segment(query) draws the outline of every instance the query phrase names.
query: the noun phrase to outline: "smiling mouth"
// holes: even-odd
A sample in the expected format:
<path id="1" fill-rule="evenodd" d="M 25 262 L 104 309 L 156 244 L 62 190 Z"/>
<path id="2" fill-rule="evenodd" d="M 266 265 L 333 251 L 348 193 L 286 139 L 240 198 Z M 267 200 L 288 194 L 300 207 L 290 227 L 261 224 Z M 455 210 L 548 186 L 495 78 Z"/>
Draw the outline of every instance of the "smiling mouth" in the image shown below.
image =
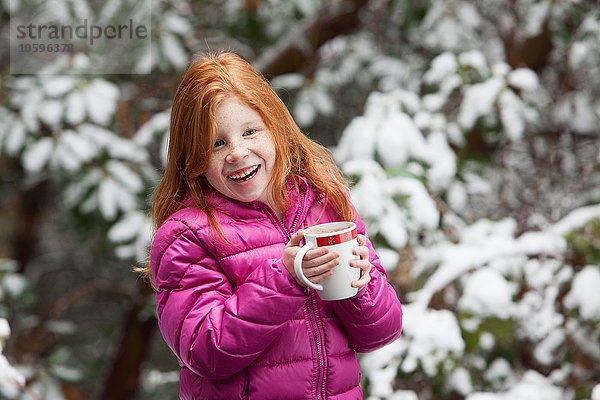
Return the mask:
<path id="1" fill-rule="evenodd" d="M 256 165 L 251 167 L 250 167 L 231 175 L 228 175 L 227 178 L 232 180 L 236 182 L 243 182 L 248 180 L 255 176 L 258 171 L 260 167 L 260 165 Z"/>

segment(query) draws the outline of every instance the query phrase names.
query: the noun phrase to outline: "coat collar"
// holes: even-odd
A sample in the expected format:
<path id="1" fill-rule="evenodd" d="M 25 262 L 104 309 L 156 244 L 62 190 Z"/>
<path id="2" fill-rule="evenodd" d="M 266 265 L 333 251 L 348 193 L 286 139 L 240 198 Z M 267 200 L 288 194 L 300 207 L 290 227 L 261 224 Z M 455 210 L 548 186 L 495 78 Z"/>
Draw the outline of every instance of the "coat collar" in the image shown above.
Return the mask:
<path id="1" fill-rule="evenodd" d="M 210 186 L 205 186 L 204 188 L 207 201 L 210 207 L 216 211 L 233 216 L 243 215 L 247 215 L 250 210 L 260 210 L 263 212 L 267 211 L 270 207 L 263 203 L 256 201 L 247 203 L 232 199 L 222 194 Z M 283 217 L 285 224 L 291 223 L 297 213 L 303 211 L 298 209 L 303 203 L 317 195 L 314 189 L 304 176 L 296 175 L 289 178 L 287 182 L 286 187 L 289 199 L 289 206 Z M 180 203 L 180 208 L 197 207 L 197 204 L 190 194 L 186 194 Z"/>

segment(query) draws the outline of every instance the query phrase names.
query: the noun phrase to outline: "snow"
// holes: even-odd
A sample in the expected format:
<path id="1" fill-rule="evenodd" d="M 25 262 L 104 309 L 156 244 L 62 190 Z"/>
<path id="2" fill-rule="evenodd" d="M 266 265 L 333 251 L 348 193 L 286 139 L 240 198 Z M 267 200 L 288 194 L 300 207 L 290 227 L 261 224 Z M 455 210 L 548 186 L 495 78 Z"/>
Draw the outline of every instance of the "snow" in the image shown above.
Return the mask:
<path id="1" fill-rule="evenodd" d="M 484 374 L 485 379 L 494 386 L 498 387 L 502 385 L 502 383 L 511 379 L 513 371 L 511 365 L 506 359 L 502 358 L 496 358 L 488 367 Z"/>
<path id="2" fill-rule="evenodd" d="M 500 273 L 489 268 L 484 268 L 477 270 L 466 278 L 464 286 L 464 292 L 458 303 L 460 309 L 467 311 L 482 317 L 496 317 L 504 319 L 510 317 L 513 306 L 512 298 L 516 290 Z"/>
<path id="3" fill-rule="evenodd" d="M 600 348 L 598 345 L 598 340 L 590 340 L 591 336 L 584 324 L 579 323 L 579 321 L 573 319 L 567 320 L 566 331 L 570 338 L 579 349 L 588 357 L 596 360 L 600 359 Z"/>
<path id="4" fill-rule="evenodd" d="M 509 73 L 507 80 L 510 85 L 515 88 L 527 91 L 533 91 L 539 88 L 539 79 L 535 72 L 527 68 L 517 68 Z"/>
<path id="5" fill-rule="evenodd" d="M 563 400 L 567 399 L 566 394 L 560 387 L 554 386 L 551 381 L 535 371 L 529 369 L 523 376 L 520 381 L 514 384 L 507 392 L 498 394 L 486 393 L 474 393 L 466 397 L 466 400 Z"/>
<path id="6" fill-rule="evenodd" d="M 541 364 L 546 365 L 551 365 L 555 358 L 556 353 L 565 342 L 566 336 L 563 330 L 558 329 L 553 331 L 536 346 L 534 350 L 534 356 Z"/>
<path id="7" fill-rule="evenodd" d="M 320 114 L 325 115 L 330 115 L 334 112 L 335 108 L 334 102 L 328 92 L 327 92 L 325 87 L 318 85 L 314 85 L 309 92 L 310 96 L 311 103 L 314 105 L 316 110 L 318 110 Z"/>
<path id="8" fill-rule="evenodd" d="M 103 216 L 107 221 L 111 221 L 115 219 L 119 211 L 130 211 L 135 209 L 137 205 L 135 194 L 131 192 L 131 188 L 124 186 L 116 177 L 106 176 L 99 183 L 97 194 L 97 200 L 98 208 Z"/>
<path id="9" fill-rule="evenodd" d="M 600 205 L 594 205 L 577 208 L 551 227 L 548 231 L 556 235 L 564 235 L 574 230 L 581 228 L 591 220 L 596 218 L 600 218 Z"/>
<path id="10" fill-rule="evenodd" d="M 403 324 L 403 334 L 405 339 L 410 341 L 405 358 L 401 364 L 401 369 L 406 373 L 411 373 L 420 365 L 428 376 L 436 376 L 438 365 L 452 357 L 460 357 L 464 350 L 465 344 L 462 338 L 459 326 L 454 314 L 447 310 L 435 310 L 425 309 L 413 304 L 404 305 L 405 324 Z"/>
<path id="11" fill-rule="evenodd" d="M 524 294 L 523 297 L 515 307 L 514 316 L 516 320 L 521 322 L 518 334 L 533 341 L 540 341 L 558 329 L 564 323 L 564 317 L 555 308 L 555 303 L 558 292 L 555 288 L 550 288 L 542 292 L 530 291 Z"/>
<path id="12" fill-rule="evenodd" d="M 129 259 L 133 258 L 139 262 L 144 262 L 147 258 L 147 246 L 151 240 L 153 229 L 152 221 L 146 214 L 140 211 L 134 210 L 125 213 L 108 231 L 108 237 L 110 241 L 118 244 L 116 250 L 117 256 L 125 259 Z"/>
<path id="13" fill-rule="evenodd" d="M 362 159 L 367 159 L 371 160 L 375 150 L 376 140 L 376 127 L 372 120 L 364 116 L 360 116 L 354 118 L 345 129 L 337 146 L 333 151 L 334 158 L 340 163 L 351 160 Z"/>
<path id="14" fill-rule="evenodd" d="M 466 129 L 471 129 L 479 117 L 493 114 L 493 107 L 500 92 L 504 86 L 504 82 L 502 78 L 494 77 L 482 83 L 477 83 L 466 89 L 463 101 L 461 105 L 458 117 L 458 121 L 461 126 Z"/>
<path id="15" fill-rule="evenodd" d="M 424 185 L 416 179 L 400 177 L 390 178 L 391 191 L 395 194 L 403 194 L 409 196 L 407 202 L 407 207 L 411 216 L 411 220 L 415 223 L 417 228 L 433 229 L 438 225 L 440 217 L 439 212 L 435 204 Z"/>
<path id="16" fill-rule="evenodd" d="M 161 52 L 168 61 L 172 65 L 179 69 L 181 69 L 185 67 L 189 61 L 187 53 L 179 41 L 176 36 L 168 32 L 163 32 L 160 37 L 160 44 Z"/>
<path id="17" fill-rule="evenodd" d="M 109 121 L 113 116 L 116 110 L 117 103 L 120 93 L 116 85 L 100 78 L 93 80 L 83 91 L 82 95 L 86 111 L 91 120 L 92 121 L 101 125 L 107 125 Z"/>
<path id="18" fill-rule="evenodd" d="M 65 154 L 70 154 L 76 161 L 78 169 L 81 164 L 90 160 L 98 154 L 99 148 L 95 143 L 85 139 L 83 136 L 72 130 L 65 130 L 59 139 L 58 147 L 64 147 Z M 55 163 L 60 164 L 62 160 L 58 159 Z"/>
<path id="19" fill-rule="evenodd" d="M 591 400 L 600 400 L 600 384 L 598 384 L 593 388 L 591 396 Z"/>
<path id="20" fill-rule="evenodd" d="M 131 192 L 140 192 L 143 188 L 143 182 L 139 175 L 130 168 L 123 162 L 116 160 L 108 160 L 105 165 L 106 171 L 110 173 L 121 185 Z"/>
<path id="21" fill-rule="evenodd" d="M 378 255 L 382 265 L 387 272 L 393 271 L 398 264 L 400 257 L 398 252 L 385 247 L 375 248 L 377 255 Z"/>
<path id="22" fill-rule="evenodd" d="M 53 375 L 63 381 L 70 382 L 77 382 L 81 380 L 83 376 L 83 372 L 76 368 L 64 365 L 54 364 L 51 368 Z"/>
<path id="23" fill-rule="evenodd" d="M 66 114 L 65 118 L 67 122 L 73 125 L 77 124 L 83 121 L 86 115 L 86 110 L 83 96 L 79 91 L 74 91 L 69 93 L 66 99 Z"/>
<path id="24" fill-rule="evenodd" d="M 426 83 L 436 83 L 441 81 L 445 78 L 455 73 L 458 67 L 456 56 L 450 52 L 444 52 L 432 60 L 430 69 L 426 72 L 423 78 Z"/>
<path id="25" fill-rule="evenodd" d="M 49 76 L 44 78 L 41 83 L 44 90 L 46 94 L 50 97 L 62 97 L 73 89 L 76 84 L 75 78 L 68 76 Z"/>
<path id="26" fill-rule="evenodd" d="M 27 281 L 23 275 L 16 273 L 10 273 L 5 275 L 2 281 L 2 288 L 7 295 L 12 298 L 16 298 L 22 294 L 28 286 Z"/>
<path id="27" fill-rule="evenodd" d="M 156 370 L 152 370 L 147 372 L 143 378 L 142 384 L 145 390 L 150 392 L 154 390 L 160 386 L 169 383 L 179 383 L 179 371 L 171 371 L 165 372 Z"/>
<path id="28" fill-rule="evenodd" d="M 7 320 L 4 318 L 0 318 L 0 350 L 4 349 L 3 348 L 3 342 L 10 337 L 11 330 Z"/>
<path id="29" fill-rule="evenodd" d="M 386 207 L 384 199 L 387 197 L 386 189 L 379 178 L 377 174 L 367 173 L 360 180 L 351 190 L 351 196 L 354 204 L 360 215 L 366 218 L 378 218 L 383 214 Z M 353 165 L 357 165 L 359 161 L 356 161 L 351 164 L 349 163 L 344 166 L 347 173 L 352 170 Z"/>
<path id="30" fill-rule="evenodd" d="M 15 121 L 11 124 L 7 124 L 7 128 L 6 136 L 4 139 L 3 147 L 8 155 L 15 156 L 22 148 L 25 142 L 27 133 L 24 125 L 19 121 Z"/>
<path id="31" fill-rule="evenodd" d="M 428 160 L 431 166 L 427 172 L 428 184 L 432 190 L 441 190 L 448 187 L 454 179 L 457 171 L 456 162 L 456 155 L 447 142 L 446 135 L 440 132 L 433 132 L 427 137 L 428 150 L 427 148 Z"/>
<path id="32" fill-rule="evenodd" d="M 544 23 L 546 23 L 550 10 L 551 2 L 547 0 L 542 0 L 544 1 L 535 2 L 529 6 L 526 19 L 524 22 L 524 26 L 523 33 L 528 37 L 533 37 L 539 35 L 543 27 Z"/>
<path id="33" fill-rule="evenodd" d="M 571 290 L 565 300 L 565 304 L 571 308 L 577 308 L 580 314 L 584 319 L 591 320 L 600 320 L 600 266 L 594 265 L 588 265 L 575 275 L 572 284 Z"/>
<path id="34" fill-rule="evenodd" d="M 298 97 L 297 101 L 293 108 L 293 113 L 296 121 L 299 126 L 310 126 L 314 121 L 317 115 L 317 113 L 310 100 L 307 95 L 301 93 Z"/>
<path id="35" fill-rule="evenodd" d="M 457 212 L 463 212 L 466 206 L 467 206 L 468 196 L 465 185 L 460 182 L 456 181 L 452 183 L 447 192 L 447 199 L 449 205 L 451 209 Z"/>
<path id="36" fill-rule="evenodd" d="M 21 389 L 25 384 L 25 377 L 14 368 L 10 364 L 4 355 L 0 353 L 0 393 L 7 397 L 6 398 L 10 399 L 15 398 L 21 393 Z"/>
<path id="37" fill-rule="evenodd" d="M 493 334 L 489 332 L 482 332 L 479 339 L 479 346 L 483 349 L 488 351 L 492 350 L 493 346 L 496 344 L 496 340 Z"/>
<path id="38" fill-rule="evenodd" d="M 459 393 L 464 396 L 472 392 L 473 391 L 473 387 L 469 373 L 465 368 L 459 367 L 450 375 L 449 382 L 450 386 Z"/>
<path id="39" fill-rule="evenodd" d="M 543 260 L 535 259 L 526 260 L 523 270 L 525 275 L 525 279 L 529 287 L 538 290 L 542 290 L 546 287 L 551 285 L 559 280 L 556 279 L 558 271 L 562 264 L 559 260 L 547 259 Z"/>
<path id="40" fill-rule="evenodd" d="M 188 19 L 184 18 L 183 17 L 172 12 L 168 12 L 164 15 L 164 19 L 161 21 L 167 29 L 171 31 L 180 35 L 186 35 L 190 32 L 192 28 L 190 24 Z"/>
<path id="41" fill-rule="evenodd" d="M 597 123 L 597 118 L 595 114 L 594 107 L 588 94 L 584 93 L 574 93 L 576 94 L 565 95 L 553 105 L 554 109 L 553 112 L 557 121 L 571 127 L 574 130 L 578 132 L 593 132 L 594 124 Z"/>
<path id="42" fill-rule="evenodd" d="M 570 67 L 574 69 L 578 68 L 591 53 L 593 50 L 593 46 L 588 42 L 584 42 L 580 41 L 572 44 L 570 49 L 569 56 L 569 61 Z"/>
<path id="43" fill-rule="evenodd" d="M 271 80 L 271 85 L 277 89 L 281 87 L 288 89 L 298 89 L 302 87 L 305 83 L 306 79 L 303 74 L 294 73 L 285 74 L 279 75 L 275 77 Z"/>
<path id="44" fill-rule="evenodd" d="M 421 153 L 425 143 L 422 135 L 410 117 L 403 113 L 396 113 L 384 119 L 379 125 L 377 131 L 377 152 L 381 159 L 384 166 L 396 166 L 401 165 L 407 162 L 408 158 L 416 152 Z"/>
<path id="45" fill-rule="evenodd" d="M 106 177 L 100 183 L 98 189 L 98 207 L 103 216 L 107 220 L 113 220 L 117 215 L 120 192 L 120 187 L 113 178 Z"/>
<path id="46" fill-rule="evenodd" d="M 13 367 L 2 353 L 5 341 L 10 337 L 10 327 L 7 320 L 4 318 L 0 318 L 0 394 L 2 394 L 8 398 L 14 398 L 21 392 L 20 388 L 25 384 L 25 377 Z"/>
<path id="47" fill-rule="evenodd" d="M 381 214 L 379 221 L 379 231 L 386 240 L 388 244 L 394 248 L 401 249 L 407 244 L 409 236 L 406 227 L 406 219 L 404 211 L 399 208 L 395 203 L 390 201 L 386 203 L 386 211 Z M 397 265 L 397 263 L 392 265 Z"/>
<path id="48" fill-rule="evenodd" d="M 515 141 L 522 139 L 525 129 L 525 122 L 523 116 L 523 109 L 524 105 L 518 96 L 509 90 L 503 90 L 499 97 L 498 102 L 500 109 L 500 116 L 504 129 L 505 134 L 510 140 Z"/>
<path id="49" fill-rule="evenodd" d="M 461 53 L 458 58 L 459 62 L 462 66 L 468 66 L 478 71 L 486 71 L 488 68 L 487 62 L 484 54 L 479 51 L 466 51 L 468 52 Z"/>
<path id="50" fill-rule="evenodd" d="M 95 144 L 102 148 L 107 150 L 110 156 L 117 159 L 124 159 L 129 161 L 142 163 L 148 159 L 148 153 L 146 149 L 138 145 L 133 141 L 119 136 L 112 132 L 100 126 L 87 123 L 77 126 L 76 132 L 81 135 L 83 139 Z"/>
<path id="51" fill-rule="evenodd" d="M 23 153 L 22 158 L 23 165 L 28 172 L 33 173 L 39 172 L 46 165 L 50 158 L 54 147 L 54 141 L 47 136 L 36 141 L 29 145 Z"/>
<path id="52" fill-rule="evenodd" d="M 388 397 L 388 400 L 418 400 L 418 397 L 416 393 L 412 391 L 406 390 L 398 390 Z"/>

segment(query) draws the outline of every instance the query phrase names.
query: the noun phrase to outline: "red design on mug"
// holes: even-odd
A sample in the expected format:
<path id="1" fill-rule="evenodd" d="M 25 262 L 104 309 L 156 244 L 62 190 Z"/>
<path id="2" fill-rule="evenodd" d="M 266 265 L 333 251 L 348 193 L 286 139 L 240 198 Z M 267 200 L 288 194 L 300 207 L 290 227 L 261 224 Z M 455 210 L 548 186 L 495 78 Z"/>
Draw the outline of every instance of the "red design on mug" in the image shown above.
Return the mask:
<path id="1" fill-rule="evenodd" d="M 354 230 L 340 234 L 335 235 L 331 236 L 323 237 L 316 238 L 316 242 L 318 247 L 328 246 L 333 245 L 344 243 L 356 238 L 357 236 L 357 232 L 355 228 Z"/>

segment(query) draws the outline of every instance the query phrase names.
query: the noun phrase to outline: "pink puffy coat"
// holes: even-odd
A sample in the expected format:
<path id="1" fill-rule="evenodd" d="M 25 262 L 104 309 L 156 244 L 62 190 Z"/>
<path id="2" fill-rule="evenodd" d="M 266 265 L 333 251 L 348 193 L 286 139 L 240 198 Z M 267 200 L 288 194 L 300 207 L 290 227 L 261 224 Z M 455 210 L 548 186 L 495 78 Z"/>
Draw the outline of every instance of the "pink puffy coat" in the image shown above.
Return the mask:
<path id="1" fill-rule="evenodd" d="M 283 266 L 281 257 L 291 233 L 302 227 L 335 220 L 333 210 L 323 207 L 323 198 L 302 178 L 298 178 L 298 187 L 289 183 L 291 205 L 281 224 L 269 207 L 260 202 L 244 203 L 229 199 L 214 191 L 206 194 L 228 243 L 213 232 L 204 213 L 189 200 L 158 229 L 151 248 L 151 265 L 157 291 L 156 298 L 159 326 L 165 341 L 176 355 L 181 367 L 180 382 L 180 399 L 362 399 L 359 367 L 355 353 L 372 351 L 394 340 L 400 335 L 402 313 L 400 303 L 370 242 L 371 282 L 353 298 L 340 301 L 322 301 L 313 290 L 300 287 Z M 357 217 L 358 233 L 366 234 L 364 224 Z"/>

